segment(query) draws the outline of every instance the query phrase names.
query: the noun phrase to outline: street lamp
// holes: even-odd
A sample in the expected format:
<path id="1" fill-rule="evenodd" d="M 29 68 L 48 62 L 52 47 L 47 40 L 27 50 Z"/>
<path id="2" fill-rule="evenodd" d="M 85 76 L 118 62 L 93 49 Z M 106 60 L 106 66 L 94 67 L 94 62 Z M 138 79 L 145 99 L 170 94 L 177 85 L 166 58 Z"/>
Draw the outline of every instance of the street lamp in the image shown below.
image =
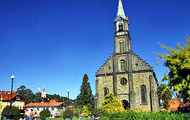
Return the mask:
<path id="1" fill-rule="evenodd" d="M 70 90 L 67 90 L 68 94 L 68 107 L 69 105 L 69 94 Z"/>
<path id="2" fill-rule="evenodd" d="M 95 107 L 97 110 L 97 96 L 95 96 Z"/>
<path id="3" fill-rule="evenodd" d="M 10 92 L 6 93 L 8 94 L 8 102 L 10 102 L 9 97 Z M 8 103 L 7 102 L 7 104 L 8 104 Z"/>
<path id="4" fill-rule="evenodd" d="M 68 109 L 66 117 L 67 120 L 70 120 L 70 116 L 69 107 L 69 94 L 70 90 L 67 90 L 68 94 Z"/>
<path id="5" fill-rule="evenodd" d="M 11 76 L 12 81 L 11 88 L 11 93 L 10 104 L 10 108 L 8 113 L 6 117 L 6 119 L 10 119 L 8 120 L 14 119 L 14 115 L 12 113 L 12 97 L 13 85 L 14 75 Z"/>

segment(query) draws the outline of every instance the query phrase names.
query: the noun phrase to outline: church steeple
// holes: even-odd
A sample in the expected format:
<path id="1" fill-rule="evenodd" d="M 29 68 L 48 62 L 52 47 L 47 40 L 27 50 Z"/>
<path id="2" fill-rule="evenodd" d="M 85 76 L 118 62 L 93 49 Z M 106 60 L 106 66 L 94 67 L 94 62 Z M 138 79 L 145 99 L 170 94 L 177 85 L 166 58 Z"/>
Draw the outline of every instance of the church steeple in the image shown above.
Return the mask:
<path id="1" fill-rule="evenodd" d="M 128 34 L 128 28 L 129 22 L 128 21 L 128 17 L 126 17 L 123 7 L 122 2 L 123 1 L 119 0 L 118 7 L 117 15 L 114 22 L 115 24 L 115 35 L 121 35 Z"/>
<path id="2" fill-rule="evenodd" d="M 131 41 L 129 35 L 129 24 L 128 17 L 126 17 L 123 7 L 122 2 L 123 1 L 119 0 L 118 4 L 118 8 L 117 15 L 114 22 L 115 26 L 115 53 L 126 53 L 130 51 L 131 51 Z"/>
<path id="3" fill-rule="evenodd" d="M 122 1 L 120 0 L 119 1 L 117 15 L 117 17 L 121 17 L 125 19 L 126 19 L 125 13 L 123 8 Z"/>

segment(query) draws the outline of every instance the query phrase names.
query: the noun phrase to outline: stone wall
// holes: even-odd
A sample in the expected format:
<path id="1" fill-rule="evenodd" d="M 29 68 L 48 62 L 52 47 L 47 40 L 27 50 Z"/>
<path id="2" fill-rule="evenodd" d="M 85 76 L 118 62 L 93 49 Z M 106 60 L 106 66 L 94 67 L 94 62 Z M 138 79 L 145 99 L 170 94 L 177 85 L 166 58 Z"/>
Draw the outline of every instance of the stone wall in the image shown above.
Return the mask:
<path id="1" fill-rule="evenodd" d="M 109 92 L 113 92 L 113 76 L 101 76 L 97 77 L 96 87 L 97 101 L 97 106 L 100 107 L 102 102 L 104 101 L 104 89 L 105 87 L 109 89 Z"/>
<path id="2" fill-rule="evenodd" d="M 148 72 L 144 73 L 137 73 L 133 74 L 133 79 L 134 91 L 136 94 L 136 108 L 138 109 L 151 111 L 150 98 L 150 86 L 149 77 L 150 73 Z M 141 85 L 145 85 L 146 86 L 146 90 L 147 96 L 146 94 L 147 98 L 146 98 L 147 100 L 147 104 L 142 104 L 141 101 Z"/>

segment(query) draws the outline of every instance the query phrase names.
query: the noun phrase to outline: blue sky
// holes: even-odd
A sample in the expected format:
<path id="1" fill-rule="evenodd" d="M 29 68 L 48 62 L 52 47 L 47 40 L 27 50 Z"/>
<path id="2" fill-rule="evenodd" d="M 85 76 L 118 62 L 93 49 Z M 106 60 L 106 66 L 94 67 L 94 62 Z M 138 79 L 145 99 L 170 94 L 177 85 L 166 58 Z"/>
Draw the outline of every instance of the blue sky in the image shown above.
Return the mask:
<path id="1" fill-rule="evenodd" d="M 90 83 L 94 94 L 95 94 L 95 73 L 99 68 L 114 51 L 114 26 L 113 22 L 116 16 L 118 3 L 118 0 L 35 0 L 0 0 L 0 83 L 0 90 L 10 90 L 11 84 L 11 75 L 15 74 L 14 87 L 15 91 L 20 85 L 24 85 L 35 93 L 38 91 L 38 85 L 41 84 L 41 91 L 44 86 L 48 94 L 59 94 L 67 97 L 67 89 L 69 89 L 71 98 L 75 99 L 79 92 L 83 76 L 86 72 L 88 74 Z M 132 45 L 132 50 L 144 60 L 154 67 L 158 80 L 162 78 L 167 69 L 162 66 L 157 66 L 156 53 L 163 53 L 167 52 L 159 46 L 158 42 L 165 44 L 171 47 L 176 47 L 176 43 L 186 43 L 184 38 L 188 33 L 190 36 L 190 14 L 189 10 L 190 2 L 189 0 L 123 0 L 123 4 L 126 16 L 128 16 L 130 24 L 129 29 Z"/>

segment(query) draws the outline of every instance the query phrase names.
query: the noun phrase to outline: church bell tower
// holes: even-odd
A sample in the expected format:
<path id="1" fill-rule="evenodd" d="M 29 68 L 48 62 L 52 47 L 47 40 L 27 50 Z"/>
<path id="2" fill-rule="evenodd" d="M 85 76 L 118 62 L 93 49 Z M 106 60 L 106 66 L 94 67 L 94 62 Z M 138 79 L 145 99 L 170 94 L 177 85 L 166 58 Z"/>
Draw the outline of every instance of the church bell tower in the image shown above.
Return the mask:
<path id="1" fill-rule="evenodd" d="M 159 99 L 157 93 L 157 88 L 158 84 L 156 76 L 152 67 L 142 59 L 134 53 L 131 49 L 131 39 L 129 33 L 129 21 L 125 14 L 122 3 L 122 0 L 118 0 L 118 8 L 117 15 L 114 21 L 115 28 L 114 43 L 114 53 L 109 56 L 109 57 L 103 64 L 96 73 L 96 108 L 100 108 L 102 103 L 104 102 L 104 97 L 109 93 L 113 93 L 118 99 L 122 101 L 122 106 L 123 104 L 124 109 L 135 109 L 153 111 L 159 111 Z"/>
<path id="2" fill-rule="evenodd" d="M 122 1 L 120 0 L 119 1 L 117 15 L 114 22 L 115 26 L 115 53 L 125 53 L 130 52 L 131 48 L 131 41 L 129 35 L 129 24 L 128 17 L 125 16 L 125 13 L 123 8 Z"/>

